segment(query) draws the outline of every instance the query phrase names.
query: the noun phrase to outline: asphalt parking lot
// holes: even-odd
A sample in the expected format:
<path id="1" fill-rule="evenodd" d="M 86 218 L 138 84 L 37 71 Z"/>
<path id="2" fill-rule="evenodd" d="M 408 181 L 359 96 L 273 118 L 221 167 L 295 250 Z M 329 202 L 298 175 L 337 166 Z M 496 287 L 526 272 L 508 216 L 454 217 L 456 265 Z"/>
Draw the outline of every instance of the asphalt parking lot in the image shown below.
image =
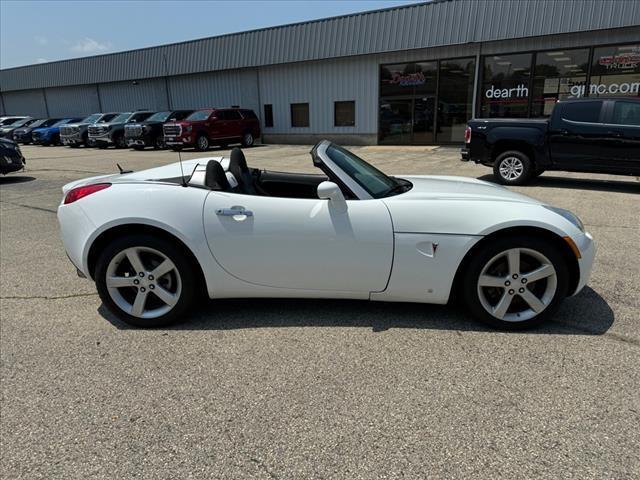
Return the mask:
<path id="1" fill-rule="evenodd" d="M 175 478 L 524 478 L 639 478 L 640 468 L 640 178 L 547 172 L 534 185 L 515 189 L 578 213 L 600 246 L 589 287 L 563 304 L 554 321 L 540 329 L 517 333 L 494 332 L 473 321 L 461 309 L 439 306 L 341 301 L 237 300 L 205 303 L 185 322 L 167 330 L 135 330 L 119 322 L 102 307 L 93 284 L 76 276 L 59 240 L 55 212 L 64 182 L 117 170 L 115 163 L 136 170 L 176 161 L 177 153 L 26 146 L 27 171 L 0 179 L 0 218 L 1 478 Z M 456 149 L 428 147 L 360 147 L 353 150 L 388 173 L 451 174 L 487 178 L 490 169 L 460 162 Z M 313 171 L 307 147 L 271 145 L 246 150 L 249 166 L 298 171 Z M 203 155 L 185 151 L 184 159 Z"/>

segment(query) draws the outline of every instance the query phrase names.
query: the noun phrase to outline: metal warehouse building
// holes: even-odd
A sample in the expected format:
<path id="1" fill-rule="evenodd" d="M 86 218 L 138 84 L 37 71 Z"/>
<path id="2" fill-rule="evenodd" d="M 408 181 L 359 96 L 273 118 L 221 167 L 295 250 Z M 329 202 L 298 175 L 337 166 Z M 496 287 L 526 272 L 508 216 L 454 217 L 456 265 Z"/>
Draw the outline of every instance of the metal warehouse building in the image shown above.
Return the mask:
<path id="1" fill-rule="evenodd" d="M 255 110 L 261 120 L 264 142 L 310 143 L 320 138 L 330 138 L 345 144 L 440 144 L 461 142 L 466 121 L 472 117 L 541 117 L 547 115 L 558 98 L 606 95 L 640 96 L 640 0 L 485 0 L 435 0 L 426 3 L 306 22 L 124 52 L 0 70 L 0 113 L 43 117 L 79 116 L 101 111 L 159 110 L 237 105 Z"/>

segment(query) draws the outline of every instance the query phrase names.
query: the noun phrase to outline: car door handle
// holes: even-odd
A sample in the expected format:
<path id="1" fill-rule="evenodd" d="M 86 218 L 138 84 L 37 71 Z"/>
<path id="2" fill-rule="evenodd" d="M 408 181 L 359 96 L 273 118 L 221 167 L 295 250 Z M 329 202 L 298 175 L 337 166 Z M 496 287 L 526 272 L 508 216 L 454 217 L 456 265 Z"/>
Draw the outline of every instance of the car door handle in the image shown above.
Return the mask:
<path id="1" fill-rule="evenodd" d="M 215 213 L 219 216 L 228 216 L 243 215 L 248 217 L 253 215 L 252 211 L 248 210 L 241 206 L 234 206 L 230 208 L 217 209 Z"/>

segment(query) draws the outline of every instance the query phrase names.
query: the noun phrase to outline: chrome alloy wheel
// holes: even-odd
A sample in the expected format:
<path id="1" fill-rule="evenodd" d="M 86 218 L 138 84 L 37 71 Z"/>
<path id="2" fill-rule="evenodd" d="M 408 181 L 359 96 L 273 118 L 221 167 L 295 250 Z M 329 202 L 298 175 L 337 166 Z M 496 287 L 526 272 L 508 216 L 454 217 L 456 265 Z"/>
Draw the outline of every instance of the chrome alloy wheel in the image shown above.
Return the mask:
<path id="1" fill-rule="evenodd" d="M 556 291 L 558 282 L 557 273 L 551 261 L 539 252 L 525 248 L 513 248 L 500 253 L 487 262 L 482 270 L 477 283 L 477 292 L 482 307 L 492 316 L 503 321 L 512 322 L 526 321 L 536 316 L 545 310 L 552 302 Z"/>
<path id="2" fill-rule="evenodd" d="M 131 247 L 120 252 L 111 259 L 107 269 L 105 281 L 109 295 L 115 304 L 123 311 L 133 316 L 148 319 L 156 318 L 166 314 L 175 306 L 181 296 L 182 282 L 178 269 L 172 261 L 164 254 L 154 249 L 147 247 Z"/>
<path id="3" fill-rule="evenodd" d="M 524 166 L 520 158 L 514 157 L 506 157 L 500 162 L 499 169 L 500 175 L 506 180 L 512 181 L 517 179 L 521 177 L 524 171 Z"/>

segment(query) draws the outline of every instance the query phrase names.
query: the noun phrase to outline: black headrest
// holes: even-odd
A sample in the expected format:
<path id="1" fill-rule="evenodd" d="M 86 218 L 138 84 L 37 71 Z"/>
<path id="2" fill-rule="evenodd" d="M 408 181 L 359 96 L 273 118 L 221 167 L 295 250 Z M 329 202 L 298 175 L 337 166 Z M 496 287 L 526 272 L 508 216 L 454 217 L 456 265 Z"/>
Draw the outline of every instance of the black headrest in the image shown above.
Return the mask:
<path id="1" fill-rule="evenodd" d="M 224 169 L 218 161 L 210 160 L 207 164 L 205 178 L 205 185 L 212 190 L 227 191 L 231 191 L 231 187 L 226 176 Z"/>
<path id="2" fill-rule="evenodd" d="M 237 174 L 233 170 L 237 168 L 242 173 L 246 173 L 249 171 L 245 156 L 241 149 L 238 147 L 234 147 L 231 152 L 230 157 L 230 165 L 229 165 L 231 173 Z"/>

